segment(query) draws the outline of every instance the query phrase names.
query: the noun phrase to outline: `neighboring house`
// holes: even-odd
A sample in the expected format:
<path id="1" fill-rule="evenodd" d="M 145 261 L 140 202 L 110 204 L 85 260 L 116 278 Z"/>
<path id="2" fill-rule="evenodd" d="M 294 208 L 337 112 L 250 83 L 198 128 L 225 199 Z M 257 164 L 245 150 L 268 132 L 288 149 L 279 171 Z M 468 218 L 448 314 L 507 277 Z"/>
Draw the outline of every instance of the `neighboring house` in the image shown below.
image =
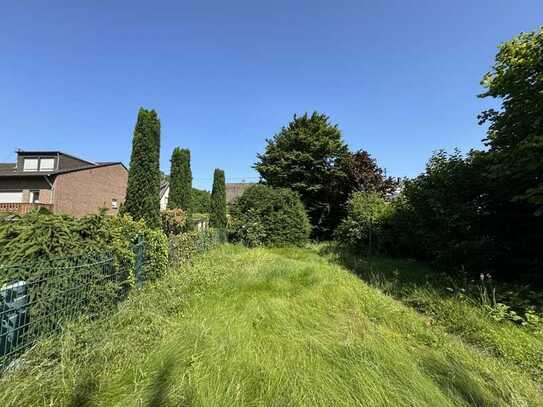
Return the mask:
<path id="1" fill-rule="evenodd" d="M 78 217 L 97 212 L 102 208 L 106 209 L 108 213 L 113 214 L 117 212 L 125 197 L 127 184 L 128 172 L 125 166 L 119 162 L 91 162 L 57 151 L 24 151 L 18 150 L 16 163 L 0 164 L 0 212 L 11 212 L 24 213 L 33 208 L 44 207 L 55 213 L 62 213 Z"/>
<path id="2" fill-rule="evenodd" d="M 161 184 L 160 191 L 160 210 L 162 211 L 167 209 L 169 194 L 170 189 L 169 184 L 166 180 Z"/>
<path id="3" fill-rule="evenodd" d="M 232 203 L 235 199 L 242 195 L 245 190 L 254 185 L 257 185 L 254 183 L 226 183 L 225 185 L 226 195 L 226 199 L 228 204 Z"/>
<path id="4" fill-rule="evenodd" d="M 168 209 L 168 203 L 170 188 L 169 184 L 166 180 L 161 184 L 160 193 L 160 210 L 163 211 Z M 194 227 L 197 231 L 208 230 L 209 222 L 206 216 L 205 218 L 193 218 L 192 221 Z"/>

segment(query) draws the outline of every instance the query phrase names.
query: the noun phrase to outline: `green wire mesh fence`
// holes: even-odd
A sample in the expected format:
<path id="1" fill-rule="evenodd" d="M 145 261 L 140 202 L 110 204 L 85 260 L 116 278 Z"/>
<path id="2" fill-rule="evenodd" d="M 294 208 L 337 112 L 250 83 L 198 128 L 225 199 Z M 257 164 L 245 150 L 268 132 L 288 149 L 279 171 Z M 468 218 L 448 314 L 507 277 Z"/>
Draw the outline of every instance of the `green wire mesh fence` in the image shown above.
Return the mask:
<path id="1" fill-rule="evenodd" d="M 112 252 L 102 252 L 8 266 L 0 266 L 0 371 L 19 355 L 39 339 L 59 331 L 65 322 L 82 315 L 94 317 L 109 310 L 127 295 L 130 287 L 130 276 L 132 272 L 138 283 L 142 278 L 142 271 L 145 261 L 145 243 L 141 240 L 133 246 L 134 262 L 119 264 Z"/>

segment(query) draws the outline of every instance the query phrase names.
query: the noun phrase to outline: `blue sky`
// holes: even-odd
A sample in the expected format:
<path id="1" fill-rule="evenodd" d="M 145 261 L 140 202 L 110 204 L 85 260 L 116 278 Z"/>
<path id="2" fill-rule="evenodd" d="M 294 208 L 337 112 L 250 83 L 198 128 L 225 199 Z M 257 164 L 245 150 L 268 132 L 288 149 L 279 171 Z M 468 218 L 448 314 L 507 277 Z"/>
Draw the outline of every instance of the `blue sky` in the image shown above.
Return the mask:
<path id="1" fill-rule="evenodd" d="M 254 1 L 72 1 L 12 0 L 3 2 L 0 17 L 0 162 L 14 161 L 14 149 L 58 149 L 96 161 L 129 161 L 133 127 L 139 106 L 158 110 L 162 124 L 161 168 L 168 173 L 171 150 L 176 146 L 191 148 L 194 186 L 209 188 L 214 167 L 224 168 L 229 181 L 251 180 L 257 175 L 251 168 L 257 152 L 263 151 L 265 138 L 272 136 L 297 113 L 323 111 L 339 126 L 352 149 L 366 148 L 392 176 L 412 176 L 421 171 L 433 150 L 480 147 L 486 129 L 477 125 L 476 114 L 492 104 L 477 98 L 481 76 L 490 68 L 498 44 L 523 31 L 531 31 L 543 24 L 543 0 L 446 0 Z"/>

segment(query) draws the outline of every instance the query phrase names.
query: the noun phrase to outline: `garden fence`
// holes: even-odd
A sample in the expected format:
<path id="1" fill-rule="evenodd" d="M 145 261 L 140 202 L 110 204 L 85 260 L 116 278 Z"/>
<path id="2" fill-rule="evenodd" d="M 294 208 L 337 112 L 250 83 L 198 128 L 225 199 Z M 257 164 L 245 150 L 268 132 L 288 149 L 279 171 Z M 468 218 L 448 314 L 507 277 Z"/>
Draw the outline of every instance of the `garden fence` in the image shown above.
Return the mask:
<path id="1" fill-rule="evenodd" d="M 145 242 L 141 240 L 131 248 L 135 252 L 132 260 L 121 265 L 112 252 L 91 253 L 79 256 L 58 258 L 0 267 L 0 370 L 4 369 L 20 354 L 39 339 L 61 330 L 64 323 L 82 315 L 95 317 L 109 310 L 127 295 L 134 277 L 139 285 L 143 279 L 143 270 L 145 263 Z"/>

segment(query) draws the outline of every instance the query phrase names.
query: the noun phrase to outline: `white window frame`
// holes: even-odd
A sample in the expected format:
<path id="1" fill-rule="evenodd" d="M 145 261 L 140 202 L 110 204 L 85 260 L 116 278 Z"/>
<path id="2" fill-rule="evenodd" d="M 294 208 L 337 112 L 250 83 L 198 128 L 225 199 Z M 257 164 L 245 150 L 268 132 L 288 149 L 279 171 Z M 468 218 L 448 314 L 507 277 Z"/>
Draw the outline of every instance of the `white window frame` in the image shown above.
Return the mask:
<path id="1" fill-rule="evenodd" d="M 55 158 L 41 158 L 40 160 L 39 167 L 39 171 L 53 171 L 55 168 Z M 44 162 L 51 163 L 51 166 L 49 167 L 44 168 L 43 164 Z"/>
<path id="2" fill-rule="evenodd" d="M 23 198 L 24 196 L 23 191 L 19 190 L 0 190 L 0 203 L 24 203 Z M 11 199 L 7 202 L 2 199 L 2 195 L 6 193 L 9 194 L 16 194 L 16 195 L 18 199 L 15 200 Z"/>
<path id="3" fill-rule="evenodd" d="M 29 191 L 29 203 L 40 203 L 39 196 L 40 198 L 40 191 L 38 190 L 33 190 Z M 37 194 L 37 198 L 35 201 L 34 198 Z"/>
<path id="4" fill-rule="evenodd" d="M 23 163 L 23 171 L 28 172 L 37 172 L 39 167 L 39 159 L 37 158 L 24 158 Z M 35 167 L 34 165 L 31 167 L 26 165 L 28 164 L 32 163 L 30 162 L 35 163 Z"/>
<path id="5" fill-rule="evenodd" d="M 118 200 L 116 199 L 112 199 L 112 201 L 111 205 L 112 209 L 118 209 Z"/>

